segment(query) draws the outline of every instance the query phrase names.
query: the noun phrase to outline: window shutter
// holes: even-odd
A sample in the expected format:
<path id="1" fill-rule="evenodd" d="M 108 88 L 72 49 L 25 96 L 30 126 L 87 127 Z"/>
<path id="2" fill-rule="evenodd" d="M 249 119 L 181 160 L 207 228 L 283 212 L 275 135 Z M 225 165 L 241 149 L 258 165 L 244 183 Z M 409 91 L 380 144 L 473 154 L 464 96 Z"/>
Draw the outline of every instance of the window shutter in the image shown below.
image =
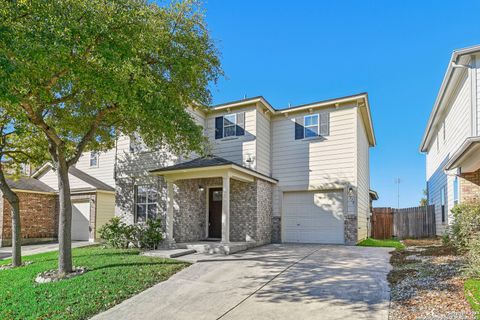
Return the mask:
<path id="1" fill-rule="evenodd" d="M 236 130 L 236 136 L 241 136 L 245 135 L 245 112 L 240 112 L 242 113 L 237 113 L 236 117 L 237 121 Z"/>
<path id="2" fill-rule="evenodd" d="M 223 138 L 223 117 L 221 116 L 215 118 L 215 139 L 219 139 Z"/>
<path id="3" fill-rule="evenodd" d="M 319 135 L 322 136 L 328 136 L 329 134 L 329 113 L 327 112 L 325 113 L 320 113 L 319 116 Z"/>
<path id="4" fill-rule="evenodd" d="M 295 140 L 302 139 L 304 138 L 304 118 L 302 117 L 296 117 L 295 120 Z"/>

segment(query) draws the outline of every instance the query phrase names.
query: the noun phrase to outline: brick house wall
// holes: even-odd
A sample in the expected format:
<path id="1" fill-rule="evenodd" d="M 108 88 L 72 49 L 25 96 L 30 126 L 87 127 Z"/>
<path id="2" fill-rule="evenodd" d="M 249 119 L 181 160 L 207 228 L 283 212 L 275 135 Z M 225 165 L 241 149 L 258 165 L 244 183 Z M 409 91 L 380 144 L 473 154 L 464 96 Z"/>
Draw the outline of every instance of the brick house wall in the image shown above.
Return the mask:
<path id="1" fill-rule="evenodd" d="M 478 170 L 470 173 L 462 173 L 459 180 L 460 184 L 460 198 L 461 202 L 465 202 L 480 201 L 480 170 Z"/>
<path id="2" fill-rule="evenodd" d="M 58 217 L 58 197 L 54 194 L 27 192 L 17 192 L 20 202 L 21 231 L 22 237 L 22 243 L 29 243 L 45 241 L 51 241 L 57 239 Z M 0 246 L 7 246 L 11 244 L 11 208 L 7 200 L 3 199 L 0 202 Z"/>

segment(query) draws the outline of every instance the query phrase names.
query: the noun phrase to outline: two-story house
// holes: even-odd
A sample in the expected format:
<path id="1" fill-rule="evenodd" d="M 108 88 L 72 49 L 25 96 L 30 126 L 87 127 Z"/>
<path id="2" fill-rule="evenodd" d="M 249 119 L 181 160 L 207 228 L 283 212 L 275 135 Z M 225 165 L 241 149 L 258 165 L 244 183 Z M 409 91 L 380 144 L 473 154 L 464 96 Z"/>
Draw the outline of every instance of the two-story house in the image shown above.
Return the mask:
<path id="1" fill-rule="evenodd" d="M 290 242 L 354 244 L 367 236 L 369 211 L 369 148 L 376 144 L 371 120 L 367 93 L 278 110 L 274 108 L 261 96 L 214 106 L 205 111 L 195 110 L 192 114 L 210 141 L 209 156 L 201 158 L 176 159 L 163 150 L 149 151 L 142 148 L 127 148 L 133 142 L 127 138 L 118 142 L 116 214 L 131 222 L 141 221 L 165 215 L 167 240 L 171 242 L 189 242 L 203 240 L 217 240 L 223 243 L 238 242 L 252 242 L 258 245 L 273 242 Z"/>
<path id="2" fill-rule="evenodd" d="M 452 221 L 451 210 L 455 204 L 466 201 L 478 200 L 480 196 L 480 115 L 479 101 L 480 95 L 480 45 L 454 51 L 450 60 L 426 128 L 420 148 L 421 151 L 426 153 L 426 176 L 428 196 L 428 204 L 435 204 L 436 216 L 436 229 L 438 235 L 444 234 L 446 228 Z"/>
<path id="3" fill-rule="evenodd" d="M 75 199 L 76 203 L 84 201 L 89 194 L 90 208 L 81 208 L 90 224 L 89 238 L 93 240 L 99 222 L 112 215 L 99 213 L 98 200 L 92 198 L 111 191 L 102 190 L 90 177 L 115 189 L 115 214 L 130 224 L 160 217 L 164 219 L 167 241 L 172 244 L 208 240 L 225 244 L 239 242 L 257 245 L 273 242 L 288 242 L 354 244 L 367 237 L 369 210 L 369 147 L 375 146 L 375 141 L 367 93 L 282 109 L 274 109 L 264 97 L 249 98 L 202 109 L 191 110 L 192 118 L 203 127 L 208 141 L 208 157 L 191 155 L 187 158 L 177 157 L 164 148 L 149 150 L 138 137 L 120 136 L 114 149 L 100 154 L 86 153 L 71 172 L 72 189 L 84 198 Z M 55 175 L 47 168 L 37 172 L 37 178 L 54 188 L 56 183 Z M 74 220 L 72 230 L 79 224 Z M 93 203 L 97 203 L 95 214 Z M 111 197 L 107 203 L 114 203 Z"/>

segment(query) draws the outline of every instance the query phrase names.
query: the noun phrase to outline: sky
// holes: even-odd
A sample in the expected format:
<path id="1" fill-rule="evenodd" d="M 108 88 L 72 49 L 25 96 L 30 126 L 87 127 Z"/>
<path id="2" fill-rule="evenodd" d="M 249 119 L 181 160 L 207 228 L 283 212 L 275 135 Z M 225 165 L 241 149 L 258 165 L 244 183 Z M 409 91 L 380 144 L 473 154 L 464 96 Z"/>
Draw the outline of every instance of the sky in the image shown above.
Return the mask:
<path id="1" fill-rule="evenodd" d="M 313 1 L 207 0 L 204 4 L 208 29 L 221 54 L 222 67 L 226 75 L 212 89 L 214 104 L 260 95 L 264 96 L 276 109 L 332 98 L 368 91 L 377 145 L 370 152 L 371 188 L 378 192 L 380 198 L 373 206 L 397 206 L 397 189 L 395 179 L 400 178 L 399 207 L 417 206 L 425 186 L 425 156 L 418 151 L 428 118 L 435 100 L 451 54 L 454 49 L 480 44 L 480 1 L 387 1 Z"/>

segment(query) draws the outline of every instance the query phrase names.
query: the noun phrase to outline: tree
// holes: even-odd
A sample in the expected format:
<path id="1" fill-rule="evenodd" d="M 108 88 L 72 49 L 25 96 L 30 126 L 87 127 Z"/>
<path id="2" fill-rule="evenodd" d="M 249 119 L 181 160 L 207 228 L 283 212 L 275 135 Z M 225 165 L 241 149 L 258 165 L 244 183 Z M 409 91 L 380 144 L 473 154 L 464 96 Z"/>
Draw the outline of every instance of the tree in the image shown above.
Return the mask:
<path id="1" fill-rule="evenodd" d="M 31 131 L 27 132 L 31 127 L 14 120 L 0 108 L 0 189 L 4 198 L 9 202 L 11 209 L 12 231 L 12 266 L 15 267 L 21 266 L 22 262 L 21 255 L 21 230 L 20 207 L 19 198 L 15 191 L 12 190 L 7 181 L 7 176 L 14 179 L 20 175 L 21 167 L 26 164 L 37 165 L 46 159 L 44 139 L 43 141 L 39 135 Z"/>
<path id="2" fill-rule="evenodd" d="M 427 206 L 428 204 L 428 194 L 426 189 L 423 189 L 423 193 L 424 197 L 421 198 L 419 202 L 419 205 L 422 206 Z"/>
<path id="3" fill-rule="evenodd" d="M 205 26 L 203 14 L 194 1 L 175 2 L 161 7 L 141 0 L 51 0 L 47 1 L 3 1 L 0 12 L 0 101 L 12 117 L 25 117 L 48 140 L 48 150 L 58 177 L 59 201 L 59 276 L 72 272 L 71 241 L 71 205 L 68 169 L 78 161 L 83 151 L 98 151 L 112 147 L 116 133 L 130 134 L 137 132 L 149 146 L 167 146 L 175 153 L 194 151 L 201 153 L 204 140 L 201 128 L 197 126 L 187 111 L 187 106 L 208 105 L 211 99 L 209 84 L 217 80 L 221 73 L 218 54 Z"/>

